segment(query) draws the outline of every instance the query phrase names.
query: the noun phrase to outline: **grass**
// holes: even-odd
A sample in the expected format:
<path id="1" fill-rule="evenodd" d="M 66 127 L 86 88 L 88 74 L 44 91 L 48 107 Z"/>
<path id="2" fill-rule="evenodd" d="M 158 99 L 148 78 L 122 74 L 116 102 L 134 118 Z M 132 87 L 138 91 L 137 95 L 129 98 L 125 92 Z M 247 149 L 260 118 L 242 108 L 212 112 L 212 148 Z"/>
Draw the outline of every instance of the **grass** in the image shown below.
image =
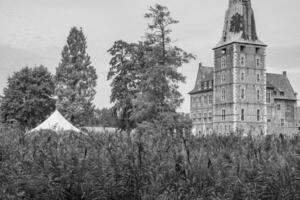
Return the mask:
<path id="1" fill-rule="evenodd" d="M 186 149 L 177 138 L 159 134 L 153 135 L 140 134 L 128 138 L 126 134 L 116 134 L 106 133 L 100 134 L 90 133 L 86 136 L 71 134 L 59 135 L 49 131 L 41 132 L 37 137 L 25 137 L 22 132 L 10 129 L 1 129 L 0 134 L 0 199 L 88 199 L 115 200 L 119 199 L 130 200 L 168 200 L 187 199 L 191 200 L 240 199 L 267 200 L 271 199 L 296 200 L 300 199 L 300 140 L 298 136 L 287 138 L 277 136 L 255 137 L 240 137 L 235 134 L 225 136 L 213 135 L 196 138 L 192 136 L 186 137 Z"/>

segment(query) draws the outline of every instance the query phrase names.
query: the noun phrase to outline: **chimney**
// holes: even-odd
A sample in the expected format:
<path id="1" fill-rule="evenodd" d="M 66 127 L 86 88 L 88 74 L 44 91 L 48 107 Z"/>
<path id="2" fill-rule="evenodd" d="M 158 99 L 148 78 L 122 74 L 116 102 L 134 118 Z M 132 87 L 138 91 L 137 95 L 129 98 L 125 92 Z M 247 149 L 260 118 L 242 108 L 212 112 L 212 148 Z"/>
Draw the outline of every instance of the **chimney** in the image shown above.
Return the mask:
<path id="1" fill-rule="evenodd" d="M 287 72 L 285 71 L 283 71 L 283 74 L 286 78 L 287 76 Z"/>

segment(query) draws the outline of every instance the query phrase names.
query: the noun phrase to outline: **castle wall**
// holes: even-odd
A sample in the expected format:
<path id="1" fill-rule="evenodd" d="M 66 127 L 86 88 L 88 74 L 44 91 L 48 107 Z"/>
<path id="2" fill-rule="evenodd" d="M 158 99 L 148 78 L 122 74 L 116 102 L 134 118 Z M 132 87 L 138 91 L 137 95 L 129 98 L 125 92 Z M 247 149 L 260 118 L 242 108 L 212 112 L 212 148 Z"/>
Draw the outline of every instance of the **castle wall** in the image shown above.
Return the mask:
<path id="1" fill-rule="evenodd" d="M 267 102 L 267 123 L 268 131 L 267 129 L 268 134 L 294 134 L 298 132 L 297 129 L 297 101 L 291 100 L 275 99 L 274 96 L 273 90 L 268 90 L 268 91 L 271 95 L 270 102 Z"/>
<path id="2" fill-rule="evenodd" d="M 202 92 L 196 94 L 192 94 L 191 97 L 191 117 L 193 121 L 194 135 L 208 134 L 212 132 L 213 120 L 213 92 L 211 89 L 210 91 Z"/>

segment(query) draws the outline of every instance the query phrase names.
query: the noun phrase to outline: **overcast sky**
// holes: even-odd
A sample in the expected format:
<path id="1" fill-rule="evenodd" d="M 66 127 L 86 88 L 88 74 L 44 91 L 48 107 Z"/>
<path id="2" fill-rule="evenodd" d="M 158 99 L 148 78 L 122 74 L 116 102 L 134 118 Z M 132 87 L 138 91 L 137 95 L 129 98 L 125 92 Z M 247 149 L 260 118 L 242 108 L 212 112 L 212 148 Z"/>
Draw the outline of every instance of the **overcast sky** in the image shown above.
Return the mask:
<path id="1" fill-rule="evenodd" d="M 173 17 L 179 20 L 179 24 L 173 26 L 173 38 L 177 41 L 176 45 L 196 55 L 197 59 L 189 64 L 184 65 L 181 71 L 187 77 L 186 83 L 181 85 L 180 90 L 186 99 L 181 109 L 184 113 L 189 111 L 189 98 L 187 94 L 194 86 L 199 61 L 208 66 L 213 66 L 213 53 L 212 49 L 221 38 L 224 19 L 229 0 L 186 0 L 182 1 L 176 0 L 0 0 L 0 90 L 3 91 L 8 76 L 25 66 L 45 65 L 53 74 L 60 61 L 62 48 L 65 44 L 69 31 L 72 26 L 82 27 L 87 40 L 88 46 L 87 50 L 91 57 L 92 64 L 97 69 L 98 79 L 97 94 L 95 100 L 96 107 L 102 108 L 110 106 L 110 83 L 106 79 L 110 57 L 107 51 L 112 45 L 114 41 L 121 39 L 131 42 L 135 42 L 141 39 L 145 32 L 147 24 L 144 14 L 150 6 L 159 3 L 168 7 Z M 300 94 L 300 11 L 300 0 L 252 0 L 252 4 L 255 13 L 258 35 L 261 40 L 268 45 L 267 52 L 267 72 L 280 73 L 286 70 L 294 89 Z"/>

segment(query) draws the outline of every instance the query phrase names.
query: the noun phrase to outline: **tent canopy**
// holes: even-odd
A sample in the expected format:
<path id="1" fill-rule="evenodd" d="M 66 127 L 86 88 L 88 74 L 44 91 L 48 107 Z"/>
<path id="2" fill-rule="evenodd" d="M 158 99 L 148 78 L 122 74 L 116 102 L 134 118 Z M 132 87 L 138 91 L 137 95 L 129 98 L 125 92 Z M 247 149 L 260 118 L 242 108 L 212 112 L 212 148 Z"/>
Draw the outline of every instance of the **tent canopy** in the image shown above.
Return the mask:
<path id="1" fill-rule="evenodd" d="M 55 110 L 52 114 L 51 116 L 38 126 L 30 131 L 30 132 L 34 132 L 44 130 L 53 130 L 57 132 L 58 131 L 70 131 L 79 132 L 81 131 L 74 126 L 61 115 L 59 111 Z"/>

